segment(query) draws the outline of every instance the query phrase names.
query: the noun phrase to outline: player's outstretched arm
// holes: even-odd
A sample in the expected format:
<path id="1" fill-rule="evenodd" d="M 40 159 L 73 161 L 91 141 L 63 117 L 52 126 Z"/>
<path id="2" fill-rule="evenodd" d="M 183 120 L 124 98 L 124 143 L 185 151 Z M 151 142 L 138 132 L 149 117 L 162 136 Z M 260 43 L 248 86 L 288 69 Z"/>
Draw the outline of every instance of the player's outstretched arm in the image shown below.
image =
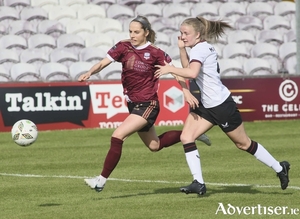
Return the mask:
<path id="1" fill-rule="evenodd" d="M 89 71 L 79 76 L 78 81 L 83 82 L 81 81 L 85 81 L 90 78 L 90 76 L 99 72 L 104 68 L 109 65 L 112 61 L 110 59 L 106 58 L 103 59 L 99 62 L 97 63 L 93 66 L 92 67 Z"/>

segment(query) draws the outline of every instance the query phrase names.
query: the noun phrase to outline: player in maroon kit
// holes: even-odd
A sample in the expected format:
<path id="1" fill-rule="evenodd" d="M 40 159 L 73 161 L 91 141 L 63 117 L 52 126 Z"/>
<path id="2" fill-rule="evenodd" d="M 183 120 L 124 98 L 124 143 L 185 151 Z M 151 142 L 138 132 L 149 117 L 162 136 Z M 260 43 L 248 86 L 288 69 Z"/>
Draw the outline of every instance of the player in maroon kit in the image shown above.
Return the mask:
<path id="1" fill-rule="evenodd" d="M 163 65 L 172 61 L 168 54 L 152 44 L 155 42 L 155 33 L 152 29 L 148 19 L 142 16 L 139 16 L 131 21 L 129 29 L 130 39 L 119 42 L 108 51 L 107 57 L 96 64 L 86 73 L 81 75 L 78 79 L 80 81 L 85 81 L 93 74 L 97 73 L 107 66 L 112 62 L 116 61 L 122 63 L 122 82 L 125 97 L 128 103 L 129 114 L 123 122 L 112 134 L 110 148 L 105 160 L 101 175 L 95 178 L 85 179 L 87 185 L 99 192 L 103 190 L 106 181 L 118 163 L 120 159 L 124 140 L 131 135 L 136 132 L 147 147 L 153 152 L 180 142 L 181 130 L 175 130 L 169 131 L 157 136 L 154 126 L 156 120 L 160 109 L 157 92 L 159 83 L 159 79 L 154 76 L 155 65 Z M 187 87 L 183 78 L 176 77 L 183 88 L 183 91 L 186 101 L 192 106 L 198 105 L 198 101 L 190 92 Z M 209 139 L 203 134 L 202 139 L 206 144 L 210 145 Z"/>

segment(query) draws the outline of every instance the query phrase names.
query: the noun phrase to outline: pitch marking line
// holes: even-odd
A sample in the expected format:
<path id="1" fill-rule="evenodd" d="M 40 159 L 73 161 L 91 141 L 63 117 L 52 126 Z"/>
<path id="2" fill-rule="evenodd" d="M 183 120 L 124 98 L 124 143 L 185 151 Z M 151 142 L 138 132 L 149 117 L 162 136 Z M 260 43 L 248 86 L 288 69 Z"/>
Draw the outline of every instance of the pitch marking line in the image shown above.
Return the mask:
<path id="1" fill-rule="evenodd" d="M 76 176 L 56 175 L 43 175 L 23 174 L 14 174 L 4 173 L 0 173 L 0 176 L 5 176 L 22 177 L 26 177 L 31 178 L 29 177 L 36 178 L 61 178 L 80 179 L 89 178 L 91 177 L 83 176 Z M 151 180 L 137 180 L 125 179 L 111 178 L 107 179 L 110 180 L 114 181 L 131 182 L 150 183 L 154 183 L 173 184 L 186 184 L 190 182 L 176 181 L 171 181 Z M 237 186 L 235 187 L 242 186 L 249 186 L 261 188 L 278 188 L 279 186 L 272 185 L 268 185 L 248 184 L 241 184 L 231 183 L 233 184 L 227 183 L 212 183 L 206 182 L 204 183 L 208 185 L 219 186 Z M 288 189 L 300 190 L 300 187 L 296 186 L 288 186 Z"/>

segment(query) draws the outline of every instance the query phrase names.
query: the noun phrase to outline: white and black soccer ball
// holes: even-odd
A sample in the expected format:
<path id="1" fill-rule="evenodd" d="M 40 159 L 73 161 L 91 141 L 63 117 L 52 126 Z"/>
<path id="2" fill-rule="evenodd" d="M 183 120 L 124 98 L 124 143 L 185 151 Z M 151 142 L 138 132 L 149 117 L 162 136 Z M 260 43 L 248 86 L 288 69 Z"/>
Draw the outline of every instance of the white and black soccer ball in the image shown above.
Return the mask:
<path id="1" fill-rule="evenodd" d="M 13 126 L 11 130 L 12 138 L 16 144 L 17 144 L 20 146 L 28 146 L 34 143 L 36 140 L 38 136 L 38 130 L 36 124 L 31 121 L 27 119 L 24 119 L 17 121 Z"/>

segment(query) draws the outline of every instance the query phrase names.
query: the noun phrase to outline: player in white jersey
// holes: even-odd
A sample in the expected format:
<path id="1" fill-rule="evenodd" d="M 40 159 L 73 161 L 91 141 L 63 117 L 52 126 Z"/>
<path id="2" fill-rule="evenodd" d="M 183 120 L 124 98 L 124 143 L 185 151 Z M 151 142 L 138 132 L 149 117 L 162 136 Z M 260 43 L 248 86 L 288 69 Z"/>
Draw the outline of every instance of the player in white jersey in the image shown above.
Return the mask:
<path id="1" fill-rule="evenodd" d="M 199 86 L 202 105 L 191 111 L 186 120 L 181 136 L 181 141 L 183 144 L 186 154 L 189 154 L 187 161 L 189 164 L 194 162 L 193 168 L 191 170 L 194 177 L 193 183 L 180 189 L 187 194 L 190 193 L 205 194 L 206 188 L 202 175 L 201 165 L 195 165 L 200 157 L 197 153 L 197 149 L 195 142 L 196 137 L 209 130 L 216 124 L 220 127 L 239 149 L 246 151 L 253 155 L 260 161 L 274 170 L 279 178 L 282 190 L 287 188 L 289 181 L 288 173 L 291 165 L 286 161 L 279 162 L 260 144 L 249 138 L 245 131 L 242 119 L 239 111 L 227 87 L 223 85 L 220 78 L 217 54 L 211 42 L 213 42 L 224 33 L 225 29 L 232 27 L 228 24 L 220 20 L 218 21 L 209 21 L 202 17 L 184 19 L 180 27 L 180 31 L 181 35 L 178 40 L 178 45 L 180 52 L 181 63 L 184 68 L 178 68 L 168 65 L 157 65 L 156 77 L 169 73 L 195 80 L 196 84 Z M 191 48 L 189 54 L 187 53 L 186 46 Z"/>

